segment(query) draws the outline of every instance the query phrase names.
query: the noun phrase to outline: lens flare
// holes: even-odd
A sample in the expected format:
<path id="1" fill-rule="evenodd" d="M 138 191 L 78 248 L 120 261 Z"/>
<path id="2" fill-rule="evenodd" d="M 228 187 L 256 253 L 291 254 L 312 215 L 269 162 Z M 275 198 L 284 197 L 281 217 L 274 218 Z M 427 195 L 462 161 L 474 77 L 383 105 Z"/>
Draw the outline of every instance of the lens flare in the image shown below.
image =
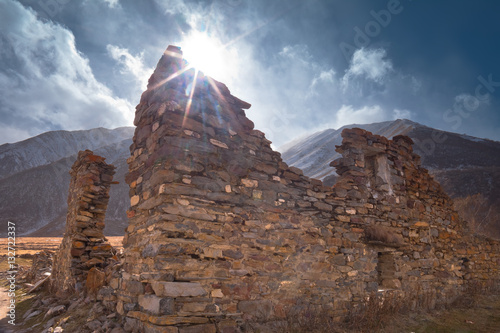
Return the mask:
<path id="1" fill-rule="evenodd" d="M 219 81 L 230 82 L 237 69 L 236 63 L 237 59 L 237 54 L 235 49 L 226 47 L 219 39 L 209 36 L 206 32 L 192 31 L 180 44 L 183 54 L 184 59 L 193 67 L 197 69 Z"/>

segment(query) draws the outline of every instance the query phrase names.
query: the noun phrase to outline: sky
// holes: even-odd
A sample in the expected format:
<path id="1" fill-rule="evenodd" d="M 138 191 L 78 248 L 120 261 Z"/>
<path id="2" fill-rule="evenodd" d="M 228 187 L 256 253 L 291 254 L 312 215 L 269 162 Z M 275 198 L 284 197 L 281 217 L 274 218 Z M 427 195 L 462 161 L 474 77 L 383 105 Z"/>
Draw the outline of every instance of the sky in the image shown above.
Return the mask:
<path id="1" fill-rule="evenodd" d="M 252 104 L 246 114 L 276 147 L 300 136 L 320 130 L 356 123 L 368 123 L 405 118 L 435 128 L 500 141 L 500 19 L 500 2 L 487 0 L 464 1 L 382 0 L 227 0 L 202 1 L 182 0 L 0 0 L 0 143 L 15 142 L 51 130 L 74 130 L 100 127 L 113 128 L 132 125 L 135 109 L 157 62 L 169 44 L 181 46 L 186 60 L 217 80 L 224 82 L 235 96 Z"/>

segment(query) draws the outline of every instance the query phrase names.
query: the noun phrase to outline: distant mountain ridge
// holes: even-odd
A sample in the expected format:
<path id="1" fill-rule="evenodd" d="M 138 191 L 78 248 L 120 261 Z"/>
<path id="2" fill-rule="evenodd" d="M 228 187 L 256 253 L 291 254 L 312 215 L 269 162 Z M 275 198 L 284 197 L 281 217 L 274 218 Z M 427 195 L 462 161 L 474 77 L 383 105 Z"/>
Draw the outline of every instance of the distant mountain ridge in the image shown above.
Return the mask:
<path id="1" fill-rule="evenodd" d="M 328 129 L 288 143 L 278 149 L 282 154 L 283 159 L 289 164 L 302 169 L 306 175 L 314 178 L 323 179 L 330 175 L 335 175 L 335 169 L 329 166 L 329 162 L 341 156 L 335 150 L 335 146 L 342 143 L 341 133 L 343 129 L 357 127 L 364 129 L 376 134 L 391 138 L 396 135 L 406 135 L 413 139 L 415 152 L 422 157 L 422 165 L 430 170 L 460 169 L 474 167 L 500 166 L 500 142 L 442 131 L 428 127 L 406 119 L 397 120 L 370 124 L 357 124 L 347 125 L 337 129 Z"/>
<path id="2" fill-rule="evenodd" d="M 61 159 L 75 154 L 80 150 L 88 149 L 92 150 L 125 140 L 131 138 L 133 134 L 133 128 L 129 127 L 122 127 L 111 130 L 103 128 L 97 128 L 88 130 L 68 131 L 63 130 L 46 132 L 34 137 L 19 142 L 0 145 L 0 179 L 31 168 L 52 163 Z"/>
<path id="3" fill-rule="evenodd" d="M 413 122 L 408 120 L 397 120 L 378 123 L 358 125 L 360 124 L 347 125 L 337 129 L 327 129 L 299 139 L 294 140 L 278 148 L 278 151 L 282 152 L 283 159 L 289 164 L 302 169 L 307 176 L 314 178 L 323 179 L 327 176 L 336 174 L 335 169 L 329 166 L 329 163 L 340 156 L 335 150 L 335 146 L 341 144 L 342 140 L 341 133 L 343 129 L 348 128 L 358 127 L 389 138 L 395 135 L 401 134 L 406 135 L 411 129 L 419 124 Z"/>
<path id="4" fill-rule="evenodd" d="M 133 127 L 123 127 L 112 130 L 101 128 L 79 131 L 57 131 L 47 132 L 32 138 L 12 144 L 5 144 L 0 146 L 0 191 L 2 198 L 0 205 L 0 214 L 2 220 L 15 222 L 18 236 L 24 235 L 47 236 L 61 236 L 64 230 L 67 207 L 67 198 L 69 186 L 69 172 L 79 150 L 90 149 L 95 153 L 106 158 L 106 162 L 112 164 L 117 167 L 114 179 L 121 183 L 112 186 L 110 193 L 111 196 L 106 217 L 106 231 L 108 235 L 115 235 L 122 234 L 127 224 L 126 211 L 128 204 L 128 187 L 125 183 L 124 178 L 127 168 L 126 159 L 130 156 L 129 149 L 134 131 Z M 0 229 L 0 235 L 5 235 L 4 231 Z"/>

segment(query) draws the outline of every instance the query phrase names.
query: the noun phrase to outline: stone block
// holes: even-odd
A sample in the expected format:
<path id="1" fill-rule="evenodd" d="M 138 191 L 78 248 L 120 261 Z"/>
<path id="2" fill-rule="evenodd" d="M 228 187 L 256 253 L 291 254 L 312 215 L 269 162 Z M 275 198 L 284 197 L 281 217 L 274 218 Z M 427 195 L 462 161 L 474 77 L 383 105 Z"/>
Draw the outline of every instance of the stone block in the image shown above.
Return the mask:
<path id="1" fill-rule="evenodd" d="M 141 308 L 141 311 L 147 312 L 152 314 L 155 315 L 159 315 L 160 313 L 160 304 L 161 298 L 156 296 L 157 295 L 139 295 L 138 299 L 138 303 Z"/>
<path id="2" fill-rule="evenodd" d="M 199 325 L 184 327 L 179 328 L 179 333 L 214 333 L 218 332 L 214 324 L 206 324 L 204 325 Z"/>
<path id="3" fill-rule="evenodd" d="M 153 281 L 151 284 L 154 291 L 157 296 L 162 297 L 184 297 L 205 296 L 207 293 L 200 283 L 194 282 L 171 282 Z"/>
<path id="4" fill-rule="evenodd" d="M 123 280 L 122 283 L 122 288 L 129 292 L 130 294 L 135 295 L 139 295 L 144 293 L 144 288 L 143 283 L 139 282 L 140 281 Z"/>
<path id="5" fill-rule="evenodd" d="M 150 323 L 155 325 L 162 326 L 176 325 L 189 324 L 193 325 L 198 324 L 205 324 L 209 322 L 209 319 L 205 317 L 196 317 L 194 316 L 190 317 L 168 316 L 149 316 L 147 319 Z"/>
<path id="6" fill-rule="evenodd" d="M 252 316 L 256 318 L 269 318 L 273 313 L 273 306 L 271 300 L 251 300 L 245 301 L 246 300 L 238 302 L 238 310 L 244 313 Z"/>
<path id="7" fill-rule="evenodd" d="M 177 327 L 173 326 L 160 326 L 154 325 L 148 322 L 144 322 L 143 325 L 144 333 L 179 333 L 179 331 Z"/>

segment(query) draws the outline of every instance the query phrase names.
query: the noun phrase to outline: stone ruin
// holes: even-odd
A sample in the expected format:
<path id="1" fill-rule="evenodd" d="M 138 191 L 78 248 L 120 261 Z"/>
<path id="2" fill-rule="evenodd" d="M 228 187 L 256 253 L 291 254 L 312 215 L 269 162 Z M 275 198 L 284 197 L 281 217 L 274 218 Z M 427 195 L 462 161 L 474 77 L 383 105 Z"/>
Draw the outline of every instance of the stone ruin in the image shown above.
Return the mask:
<path id="1" fill-rule="evenodd" d="M 391 140 L 360 129 L 347 129 L 342 132 L 343 141 L 337 150 L 343 157 L 332 162 L 339 176 L 334 187 L 325 187 L 321 181 L 304 176 L 301 170 L 287 165 L 265 137 L 244 114 L 249 104 L 233 96 L 225 85 L 190 67 L 183 59 L 180 48 L 169 46 L 160 60 L 136 109 L 135 130 L 126 180 L 130 187 L 129 225 L 126 230 L 121 273 L 110 282 L 117 313 L 122 316 L 125 330 L 135 332 L 237 332 L 245 321 L 278 320 L 286 317 L 289 310 L 302 305 L 324 307 L 340 318 L 371 295 L 389 290 L 406 297 L 417 294 L 430 295 L 431 305 L 451 302 L 470 281 L 485 284 L 500 280 L 500 242 L 474 236 L 453 208 L 451 200 L 420 164 L 420 158 L 413 152 L 411 138 L 398 135 Z M 81 152 L 72 170 L 67 230 L 54 266 L 53 281 L 66 289 L 73 289 L 82 281 L 89 267 L 102 264 L 112 253 L 102 234 L 104 215 L 113 168 L 88 151 Z"/>
<path id="2" fill-rule="evenodd" d="M 107 261 L 114 256 L 114 250 L 103 234 L 105 214 L 109 198 L 110 187 L 113 182 L 114 166 L 106 164 L 103 157 L 95 155 L 89 150 L 79 151 L 77 159 L 70 170 L 71 179 L 68 200 L 68 209 L 65 233 L 62 242 L 54 260 L 50 284 L 53 291 L 60 296 L 84 290 L 88 272 L 93 268 L 103 267 L 107 265 Z"/>
<path id="3" fill-rule="evenodd" d="M 130 220 L 124 239 L 124 266 L 117 293 L 117 312 L 124 317 L 131 330 L 150 332 L 234 332 L 244 320 L 283 318 L 288 309 L 302 302 L 329 308 L 340 317 L 353 305 L 363 302 L 369 294 L 386 290 L 397 290 L 407 296 L 422 290 L 432 295 L 433 302 L 446 303 L 456 296 L 467 281 L 491 281 L 499 278 L 500 250 L 498 241 L 474 237 L 452 207 L 452 201 L 420 164 L 420 158 L 413 152 L 411 138 L 397 135 L 392 141 L 360 129 L 343 130 L 343 144 L 336 149 L 343 157 L 331 163 L 340 175 L 335 187 L 324 187 L 321 181 L 304 176 L 302 171 L 283 162 L 279 153 L 271 150 L 270 143 L 244 114 L 251 105 L 233 96 L 225 85 L 191 68 L 183 59 L 181 49 L 170 46 L 160 60 L 136 109 L 135 130 L 126 182 L 130 185 L 131 206 L 128 212 Z"/>

